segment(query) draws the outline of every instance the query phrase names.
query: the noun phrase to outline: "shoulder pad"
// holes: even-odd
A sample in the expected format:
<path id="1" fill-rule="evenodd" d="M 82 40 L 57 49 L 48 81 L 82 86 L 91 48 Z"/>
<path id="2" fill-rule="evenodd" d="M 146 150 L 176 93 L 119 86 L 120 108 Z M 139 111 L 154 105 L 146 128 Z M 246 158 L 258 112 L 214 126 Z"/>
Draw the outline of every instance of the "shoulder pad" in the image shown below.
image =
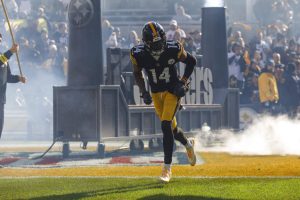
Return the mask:
<path id="1" fill-rule="evenodd" d="M 144 52 L 144 45 L 136 45 L 138 46 L 134 46 L 131 50 L 131 54 L 134 56 L 136 56 L 141 53 Z"/>
<path id="2" fill-rule="evenodd" d="M 144 51 L 144 46 L 142 45 L 136 45 L 138 46 L 134 46 L 130 51 L 130 57 L 131 61 L 134 65 L 138 65 L 139 56 L 140 57 L 141 57 Z"/>
<path id="3" fill-rule="evenodd" d="M 186 55 L 186 51 L 185 51 L 183 46 L 180 42 L 176 41 L 167 41 L 167 46 L 166 46 L 168 50 L 177 54 L 177 58 L 179 58 L 183 55 L 182 54 Z"/>

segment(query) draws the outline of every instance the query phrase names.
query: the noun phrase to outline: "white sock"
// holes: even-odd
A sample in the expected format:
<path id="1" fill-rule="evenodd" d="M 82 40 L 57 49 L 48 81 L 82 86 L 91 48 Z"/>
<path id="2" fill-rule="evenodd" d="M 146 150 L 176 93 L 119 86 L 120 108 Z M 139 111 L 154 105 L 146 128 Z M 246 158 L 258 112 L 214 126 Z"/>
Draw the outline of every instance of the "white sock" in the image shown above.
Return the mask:
<path id="1" fill-rule="evenodd" d="M 164 164 L 164 168 L 170 170 L 171 168 L 171 164 Z"/>
<path id="2" fill-rule="evenodd" d="M 187 144 L 184 146 L 187 148 L 191 148 L 192 146 L 191 142 L 189 142 L 191 141 L 187 139 Z"/>

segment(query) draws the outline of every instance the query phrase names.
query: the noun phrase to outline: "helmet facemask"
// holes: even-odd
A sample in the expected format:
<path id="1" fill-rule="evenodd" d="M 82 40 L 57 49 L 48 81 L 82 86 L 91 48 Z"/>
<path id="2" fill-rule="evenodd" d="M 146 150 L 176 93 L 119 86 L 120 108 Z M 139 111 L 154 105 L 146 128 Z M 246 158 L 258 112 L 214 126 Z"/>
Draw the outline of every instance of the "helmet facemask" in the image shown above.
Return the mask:
<path id="1" fill-rule="evenodd" d="M 151 55 L 155 56 L 159 56 L 164 52 L 165 46 L 165 41 L 159 37 L 157 40 L 158 41 L 151 42 L 145 45 L 148 45 L 149 47 L 149 48 Z M 155 37 L 154 40 L 156 39 Z"/>
<path id="2" fill-rule="evenodd" d="M 147 49 L 152 56 L 159 56 L 164 52 L 166 44 L 166 40 L 160 37 L 158 37 L 153 39 L 153 42 L 150 41 L 146 42 L 145 43 L 147 47 Z"/>

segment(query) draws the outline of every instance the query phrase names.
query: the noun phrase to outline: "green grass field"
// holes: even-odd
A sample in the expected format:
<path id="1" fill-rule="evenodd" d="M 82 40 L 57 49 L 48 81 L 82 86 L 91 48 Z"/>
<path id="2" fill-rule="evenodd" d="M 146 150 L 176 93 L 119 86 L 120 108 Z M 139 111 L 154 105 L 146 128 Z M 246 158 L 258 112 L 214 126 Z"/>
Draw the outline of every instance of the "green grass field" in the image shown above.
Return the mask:
<path id="1" fill-rule="evenodd" d="M 65 177 L 61 178 L 14 178 L 12 179 L 0 178 L 0 200 L 17 199 L 30 199 L 35 200 L 44 199 L 48 200 L 67 199 L 73 200 L 82 199 L 102 199 L 125 200 L 129 199 L 152 200 L 165 200 L 169 199 L 176 200 L 206 200 L 210 199 L 214 200 L 237 199 L 271 199 L 269 200 L 278 199 L 283 200 L 296 199 L 300 199 L 300 179 L 296 178 L 194 178 L 173 178 L 171 182 L 167 184 L 160 183 L 157 178 L 84 178 L 80 177 L 76 178 L 69 178 Z"/>

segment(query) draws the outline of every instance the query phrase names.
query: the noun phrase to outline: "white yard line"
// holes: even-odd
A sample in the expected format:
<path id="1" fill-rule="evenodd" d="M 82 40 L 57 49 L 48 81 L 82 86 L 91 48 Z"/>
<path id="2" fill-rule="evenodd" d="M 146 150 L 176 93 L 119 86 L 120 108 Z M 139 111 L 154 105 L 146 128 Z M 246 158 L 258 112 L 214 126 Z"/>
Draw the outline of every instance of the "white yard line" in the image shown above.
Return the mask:
<path id="1" fill-rule="evenodd" d="M 47 178 L 58 179 L 62 178 L 77 179 L 84 179 L 82 178 L 89 179 L 105 179 L 109 178 L 116 179 L 141 179 L 145 178 L 156 179 L 159 177 L 157 176 L 27 176 L 22 177 L 2 176 L 4 177 L 0 177 L 0 181 L 2 179 L 32 179 Z M 173 176 L 172 179 L 250 179 L 296 179 L 300 179 L 300 176 Z"/>

